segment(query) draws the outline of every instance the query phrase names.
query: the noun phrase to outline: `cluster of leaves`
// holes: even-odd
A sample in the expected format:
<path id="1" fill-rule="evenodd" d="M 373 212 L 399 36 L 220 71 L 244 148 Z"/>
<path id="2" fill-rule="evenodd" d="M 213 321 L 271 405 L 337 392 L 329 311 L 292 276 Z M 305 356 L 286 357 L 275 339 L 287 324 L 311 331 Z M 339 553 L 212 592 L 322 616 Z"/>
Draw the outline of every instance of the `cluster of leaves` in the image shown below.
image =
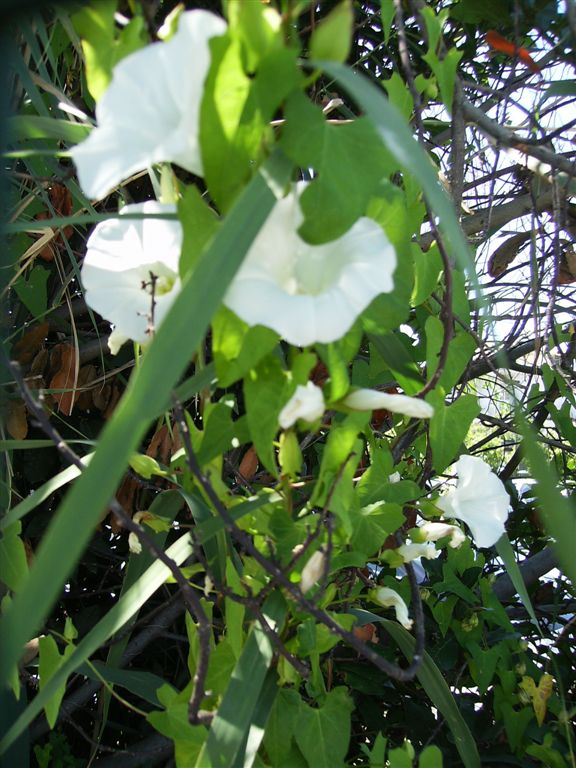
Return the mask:
<path id="1" fill-rule="evenodd" d="M 267 23 L 265 3 L 233 1 L 208 6 L 227 15 L 230 31 L 214 43 L 200 121 L 205 182 L 177 169 L 174 179 L 184 231 L 182 292 L 146 354 L 107 355 L 108 325 L 84 305 L 79 277 L 88 227 L 117 211 L 118 204 L 154 196 L 155 174 L 138 176 L 96 206 L 84 197 L 66 152 L 89 133 L 89 114 L 120 59 L 150 42 L 175 3 L 98 1 L 79 10 L 64 6 L 20 20 L 12 35 L 13 114 L 7 124 L 5 163 L 10 169 L 6 350 L 18 366 L 5 369 L 6 422 L 0 526 L 2 751 L 8 765 L 81 765 L 91 758 L 167 762 L 174 751 L 176 766 L 422 766 L 500 764 L 574 766 L 573 715 L 576 669 L 572 647 L 574 509 L 568 497 L 573 484 L 575 429 L 571 418 L 574 333 L 566 318 L 572 305 L 569 153 L 546 118 L 574 99 L 574 83 L 544 85 L 514 52 L 537 44 L 548 72 L 570 64 L 570 25 L 553 2 L 432 2 L 278 3 L 282 23 L 276 30 Z M 220 304 L 228 284 L 275 201 L 273 191 L 297 173 L 314 179 L 302 199 L 303 237 L 311 243 L 330 242 L 366 213 L 381 224 L 399 256 L 394 292 L 378 297 L 343 339 L 297 351 L 267 329 L 247 326 Z M 481 453 L 507 484 L 513 508 L 506 535 L 494 550 L 478 551 L 471 541 L 424 564 L 419 587 L 412 571 L 398 573 L 397 545 L 420 517 L 434 518 L 437 486 L 453 461 L 463 452 Z M 354 385 L 423 395 L 436 409 L 429 426 L 389 413 L 328 413 L 316 430 L 278 433 L 278 415 L 296 387 L 311 378 L 336 402 Z M 369 597 L 376 586 L 394 587 L 411 606 L 415 638 Z M 326 564 L 312 591 L 299 588 L 306 563 L 321 550 Z M 536 171 L 492 150 L 486 139 L 550 165 Z M 488 55 L 484 34 L 496 26 L 513 51 Z M 503 127 L 529 100 L 537 106 L 516 132 Z M 450 180 L 451 202 L 438 184 L 439 171 Z M 514 419 L 514 400 L 530 419 Z M 421 665 L 412 657 L 425 636 Z M 537 580 L 557 564 L 554 580 Z"/>

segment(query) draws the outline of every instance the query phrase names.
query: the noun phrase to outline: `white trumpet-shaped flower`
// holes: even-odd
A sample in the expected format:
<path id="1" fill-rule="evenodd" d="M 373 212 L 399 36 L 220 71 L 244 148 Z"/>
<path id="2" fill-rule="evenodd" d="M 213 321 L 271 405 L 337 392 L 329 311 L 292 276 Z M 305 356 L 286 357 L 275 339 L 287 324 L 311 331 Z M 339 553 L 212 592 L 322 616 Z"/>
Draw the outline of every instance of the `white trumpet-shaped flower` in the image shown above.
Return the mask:
<path id="1" fill-rule="evenodd" d="M 322 548 L 313 553 L 302 570 L 300 582 L 300 588 L 303 593 L 308 592 L 318 581 L 324 572 L 326 561 L 326 554 Z"/>
<path id="2" fill-rule="evenodd" d="M 180 289 L 178 266 L 182 243 L 182 229 L 178 220 L 160 219 L 126 219 L 125 214 L 144 214 L 175 213 L 175 206 L 149 201 L 144 203 L 125 206 L 117 219 L 110 219 L 97 225 L 87 243 L 87 251 L 81 272 L 86 304 L 115 326 L 108 343 L 112 353 L 116 354 L 120 346 L 129 338 L 143 345 L 151 341 L 151 331 L 160 324 Z"/>
<path id="3" fill-rule="evenodd" d="M 120 182 L 158 162 L 172 162 L 199 176 L 203 172 L 199 142 L 199 115 L 203 89 L 210 62 L 209 40 L 226 32 L 226 22 L 214 15 L 200 9 L 181 14 L 177 31 L 169 41 L 152 44 L 122 59 L 114 69 L 111 83 L 96 106 L 97 126 L 87 138 L 70 152 L 78 171 L 79 184 L 87 196 L 96 200 L 106 195 Z"/>
<path id="4" fill-rule="evenodd" d="M 325 409 L 325 403 L 322 389 L 315 385 L 313 382 L 309 381 L 306 386 L 298 385 L 295 392 L 279 414 L 279 423 L 282 429 L 288 429 L 299 419 L 309 422 L 313 422 L 320 418 L 323 414 Z"/>
<path id="5" fill-rule="evenodd" d="M 404 627 L 410 631 L 414 622 L 409 618 L 407 605 L 400 595 L 393 589 L 386 587 L 381 587 L 377 589 L 371 590 L 370 595 L 371 599 L 383 607 L 393 607 L 395 610 L 397 621 Z"/>
<path id="6" fill-rule="evenodd" d="M 263 325 L 273 329 L 291 344 L 304 346 L 317 342 L 328 343 L 341 338 L 378 294 L 393 290 L 393 275 L 396 264 L 396 252 L 379 224 L 363 216 L 340 238 L 321 245 L 310 245 L 300 237 L 297 230 L 304 218 L 298 200 L 307 183 L 301 182 L 284 198 L 278 201 L 254 241 L 236 277 L 225 296 L 224 303 L 249 325 Z"/>
<path id="7" fill-rule="evenodd" d="M 450 536 L 450 548 L 458 548 L 466 540 L 466 536 L 458 526 L 449 524 L 448 523 L 427 521 L 417 528 L 417 533 L 422 535 L 425 541 L 434 542 L 445 537 Z M 412 534 L 413 539 L 416 534 Z"/>
<path id="8" fill-rule="evenodd" d="M 409 542 L 401 545 L 395 550 L 402 558 L 405 563 L 421 558 L 430 559 L 435 559 L 440 556 L 441 551 L 436 549 L 433 543 L 415 543 Z"/>
<path id="9" fill-rule="evenodd" d="M 510 499 L 501 480 L 493 473 L 488 465 L 480 458 L 464 455 L 459 458 L 456 467 L 458 478 L 457 486 L 438 500 L 437 505 L 443 512 L 445 517 L 454 517 L 466 523 L 470 529 L 478 547 L 489 547 L 495 544 L 504 532 L 510 504 Z"/>
<path id="10" fill-rule="evenodd" d="M 414 418 L 427 419 L 433 417 L 434 409 L 430 404 L 421 399 L 399 394 L 392 394 L 372 389 L 360 388 L 347 395 L 341 403 L 353 410 L 364 411 L 385 409 L 393 413 L 399 413 Z"/>

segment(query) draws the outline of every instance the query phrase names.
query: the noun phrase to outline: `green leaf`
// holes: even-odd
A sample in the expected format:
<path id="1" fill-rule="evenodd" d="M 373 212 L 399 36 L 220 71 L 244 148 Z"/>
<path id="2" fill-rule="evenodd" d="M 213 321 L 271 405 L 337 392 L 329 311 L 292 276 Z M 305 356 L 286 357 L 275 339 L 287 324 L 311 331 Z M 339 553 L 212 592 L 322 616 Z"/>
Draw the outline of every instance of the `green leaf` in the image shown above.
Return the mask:
<path id="1" fill-rule="evenodd" d="M 392 292 L 378 295 L 371 303 L 362 316 L 362 326 L 367 334 L 382 335 L 399 327 L 408 317 L 410 309 L 410 298 L 413 288 L 413 263 L 411 255 L 411 248 L 406 251 L 398 254 L 398 260 L 394 275 L 394 288 Z"/>
<path id="2" fill-rule="evenodd" d="M 317 768 L 343 768 L 350 738 L 350 717 L 353 707 L 353 703 L 345 687 L 337 687 L 328 693 L 322 706 L 316 709 L 302 703 L 300 706 L 295 729 L 295 740 L 310 766 Z"/>
<path id="3" fill-rule="evenodd" d="M 309 504 L 321 507 L 325 505 L 339 517 L 348 535 L 352 535 L 352 526 L 350 511 L 354 498 L 353 475 L 360 460 L 363 447 L 362 440 L 358 438 L 359 433 L 366 425 L 370 417 L 370 413 L 353 413 L 338 421 L 333 421 L 329 436 L 323 451 L 319 475 Z"/>
<path id="4" fill-rule="evenodd" d="M 448 353 L 443 372 L 437 384 L 446 391 L 450 391 L 460 379 L 476 349 L 476 343 L 472 336 L 465 331 L 458 331 L 454 337 L 450 340 Z M 427 375 L 430 379 L 438 367 L 439 357 L 444 338 L 444 325 L 437 316 L 430 316 L 426 322 L 425 327 L 427 346 Z"/>
<path id="5" fill-rule="evenodd" d="M 243 624 L 245 612 L 245 606 L 242 604 L 227 597 L 225 599 L 225 615 L 226 637 L 229 644 L 234 653 L 236 659 L 239 659 L 244 645 L 244 637 Z M 245 591 L 242 587 L 238 573 L 234 565 L 230 559 L 226 560 L 226 581 L 228 586 L 235 594 L 244 595 Z"/>
<path id="6" fill-rule="evenodd" d="M 188 768 L 193 765 L 198 756 L 206 737 L 206 729 L 200 725 L 192 726 L 189 721 L 189 701 L 190 693 L 187 689 L 178 695 L 170 686 L 164 685 L 158 692 L 158 697 L 165 708 L 163 711 L 150 712 L 147 717 L 148 722 L 159 732 L 174 742 L 176 768 Z"/>
<path id="7" fill-rule="evenodd" d="M 538 443 L 533 431 L 522 415 L 518 413 L 517 422 L 523 438 L 522 449 L 528 461 L 532 475 L 537 480 L 536 493 L 538 500 L 538 512 L 548 534 L 554 541 L 554 548 L 560 565 L 565 575 L 576 585 L 576 560 L 574 556 L 574 541 L 576 541 L 576 512 L 574 502 L 562 494 L 559 488 L 558 479 L 551 463 Z"/>
<path id="8" fill-rule="evenodd" d="M 200 446 L 196 453 L 200 465 L 204 466 L 217 457 L 233 448 L 236 442 L 240 445 L 248 442 L 248 431 L 245 417 L 232 421 L 232 415 L 235 404 L 233 396 L 224 396 L 219 403 L 210 404 L 210 408 L 205 410 L 204 425 Z"/>
<path id="9" fill-rule="evenodd" d="M 0 742 L 0 755 L 4 752 L 24 730 L 65 683 L 70 674 L 80 667 L 105 641 L 124 626 L 157 589 L 164 584 L 170 571 L 157 559 L 141 577 L 81 641 L 76 648 L 71 647 L 72 651 L 54 673 L 20 716 L 6 732 Z M 179 566 L 194 552 L 194 544 L 189 534 L 184 534 L 167 551 L 167 555 Z"/>
<path id="10" fill-rule="evenodd" d="M 411 118 L 414 108 L 414 102 L 408 86 L 398 72 L 394 71 L 389 78 L 381 82 L 387 93 L 390 103 L 395 106 L 407 122 Z M 393 7 L 391 12 L 394 13 Z"/>
<path id="11" fill-rule="evenodd" d="M 273 139 L 269 121 L 287 94 L 299 84 L 301 77 L 296 66 L 296 52 L 285 48 L 271 51 L 263 60 L 255 77 L 248 76 L 243 69 L 243 46 L 230 30 L 224 36 L 210 39 L 211 64 L 205 84 L 200 116 L 200 140 L 205 178 L 212 197 L 222 212 L 227 210 L 260 163 Z"/>
<path id="12" fill-rule="evenodd" d="M 264 57 L 273 49 L 282 47 L 282 36 L 281 17 L 275 9 L 262 3 L 246 2 L 242 0 L 228 0 L 227 7 L 227 14 L 231 35 L 240 39 L 245 54 L 247 72 L 252 73 L 258 69 Z"/>
<path id="13" fill-rule="evenodd" d="M 422 58 L 426 61 L 436 76 L 444 104 L 448 110 L 452 110 L 453 97 L 456 71 L 459 62 L 463 55 L 463 51 L 459 51 L 454 47 L 443 53 L 443 58 L 440 58 L 437 52 L 442 33 L 442 28 L 447 17 L 447 10 L 437 15 L 430 7 L 422 7 L 422 14 L 428 33 L 429 50 Z"/>
<path id="14" fill-rule="evenodd" d="M 268 356 L 244 378 L 244 392 L 249 430 L 258 455 L 265 467 L 276 476 L 277 470 L 273 442 L 279 428 L 278 418 L 281 410 L 288 400 L 289 381 L 277 357 Z"/>
<path id="15" fill-rule="evenodd" d="M 429 654 L 424 651 L 423 662 L 416 676 L 432 703 L 444 717 L 452 734 L 464 768 L 480 768 L 481 763 L 475 740 L 470 731 L 446 682 L 442 673 L 438 668 Z M 383 627 L 392 637 L 399 647 L 406 658 L 411 660 L 416 640 L 398 623 L 380 617 L 370 612 L 358 609 L 353 609 L 349 611 L 359 618 L 361 624 L 371 623 L 380 623 Z"/>
<path id="16" fill-rule="evenodd" d="M 404 524 L 405 519 L 400 506 L 393 504 L 387 504 L 375 503 L 365 507 L 352 514 L 353 533 L 350 539 L 350 546 L 354 549 L 362 552 L 369 556 L 377 552 L 390 534 L 394 532 Z"/>
<path id="17" fill-rule="evenodd" d="M 179 274 L 182 279 L 192 271 L 205 248 L 212 239 L 221 223 L 216 214 L 205 201 L 196 186 L 190 185 L 185 188 L 183 195 L 178 202 L 178 213 L 183 231 L 182 253 L 179 262 Z"/>
<path id="18" fill-rule="evenodd" d="M 245 323 L 226 307 L 222 306 L 216 314 L 212 323 L 212 346 L 217 374 L 220 386 L 226 387 L 243 377 L 248 371 L 257 366 L 262 359 L 274 349 L 278 342 L 278 337 L 275 332 L 262 326 L 249 326 Z"/>
<path id="19" fill-rule="evenodd" d="M 261 173 L 257 174 L 228 215 L 227 219 L 200 260 L 192 281 L 188 278 L 142 360 L 114 414 L 101 435 L 99 446 L 87 469 L 78 480 L 59 508 L 37 553 L 37 557 L 23 588 L 0 619 L 0 684 L 10 680 L 23 646 L 43 622 L 91 536 L 99 518 L 121 478 L 128 459 L 145 433 L 150 420 L 168 404 L 171 390 L 188 365 L 190 358 L 204 337 L 210 321 L 241 261 L 277 199 L 268 184 L 276 182 L 282 188 L 292 168 L 278 155 L 273 155 L 264 168 L 268 182 Z M 192 320 L 189 307 L 194 307 Z"/>
<path id="20" fill-rule="evenodd" d="M 301 702 L 301 697 L 297 691 L 289 688 L 281 688 L 279 691 L 269 716 L 264 737 L 264 747 L 272 765 L 278 765 L 285 761 L 290 752 Z"/>
<path id="21" fill-rule="evenodd" d="M 435 242 L 428 251 L 424 252 L 417 246 L 413 252 L 414 258 L 415 276 L 414 287 L 411 300 L 411 306 L 417 307 L 429 298 L 433 291 L 437 290 L 440 274 L 443 268 L 442 261 L 438 247 Z"/>
<path id="22" fill-rule="evenodd" d="M 165 682 L 161 677 L 148 671 L 135 669 L 124 670 L 98 660 L 80 666 L 77 673 L 96 681 L 104 679 L 110 684 L 117 685 L 136 695 L 155 706 L 159 706 L 157 691 Z"/>
<path id="23" fill-rule="evenodd" d="M 418 767 L 421 768 L 442 768 L 443 766 L 442 751 L 436 746 L 432 745 L 425 748 L 421 755 L 420 753 Z"/>
<path id="24" fill-rule="evenodd" d="M 74 651 L 74 646 L 70 645 L 66 647 L 62 656 L 60 655 L 56 641 L 51 635 L 39 637 L 39 665 L 40 691 L 46 688 L 47 684 L 50 680 Z M 47 720 L 51 729 L 54 728 L 66 687 L 67 676 L 61 676 L 59 684 L 55 686 L 52 694 L 45 704 L 44 708 Z"/>
<path id="25" fill-rule="evenodd" d="M 27 278 L 23 275 L 14 283 L 14 289 L 21 301 L 36 319 L 45 313 L 47 308 L 47 282 L 51 272 L 40 265 L 36 265 L 30 272 Z"/>
<path id="26" fill-rule="evenodd" d="M 348 57 L 351 48 L 354 19 L 354 14 L 351 0 L 344 0 L 329 13 L 314 30 L 310 42 L 310 57 L 319 60 L 330 60 L 344 63 Z"/>
<path id="27" fill-rule="evenodd" d="M 453 460 L 460 449 L 472 422 L 479 415 L 481 409 L 476 398 L 472 395 L 462 395 L 455 402 L 448 406 L 444 405 L 444 398 L 441 392 L 436 391 L 426 398 L 435 408 L 434 415 L 430 421 L 429 434 L 433 457 L 433 465 L 436 472 L 441 473 Z"/>
<path id="28" fill-rule="evenodd" d="M 72 23 L 82 39 L 82 47 L 86 65 L 85 70 L 88 89 L 93 99 L 98 101 L 110 83 L 113 67 L 121 59 L 142 47 L 146 43 L 144 18 L 140 15 L 134 17 L 121 31 L 117 32 L 115 24 L 115 15 L 117 8 L 117 0 L 100 0 L 97 4 L 83 8 L 72 16 Z"/>
<path id="29" fill-rule="evenodd" d="M 401 167 L 411 172 L 418 181 L 428 202 L 439 220 L 439 226 L 446 238 L 449 252 L 462 269 L 466 270 L 472 278 L 474 286 L 481 295 L 470 250 L 457 220 L 452 203 L 439 185 L 437 173 L 421 146 L 414 140 L 411 129 L 393 106 L 389 104 L 382 92 L 365 78 L 337 63 L 321 63 L 322 69 L 348 91 L 375 127 L 384 145 Z M 354 175 L 361 183 L 362 173 L 355 167 Z"/>
<path id="30" fill-rule="evenodd" d="M 67 143 L 75 144 L 86 139 L 91 130 L 90 126 L 65 120 L 32 115 L 17 115 L 9 117 L 5 120 L 6 142 L 10 144 L 26 139 L 53 139 Z M 28 229 L 31 223 L 26 223 Z M 46 225 L 47 221 L 42 223 Z"/>
<path id="31" fill-rule="evenodd" d="M 229 768 L 233 766 L 240 750 L 245 748 L 245 742 L 251 729 L 260 697 L 266 692 L 265 682 L 273 657 L 273 649 L 269 639 L 262 630 L 259 624 L 255 624 L 247 640 L 241 656 L 237 663 L 221 703 L 212 722 L 205 745 L 196 762 L 196 768 L 204 768 L 207 764 L 214 768 Z M 286 603 L 279 592 L 273 592 L 266 601 L 262 610 L 270 627 L 280 632 L 286 615 Z M 270 709 L 273 703 L 268 693 L 266 697 Z"/>
<path id="32" fill-rule="evenodd" d="M 25 546 L 20 536 L 21 530 L 21 524 L 16 522 L 4 529 L 0 543 L 0 583 L 13 592 L 18 592 L 28 573 L 28 567 Z"/>
<path id="33" fill-rule="evenodd" d="M 325 243 L 344 234 L 360 216 L 365 214 L 368 203 L 380 181 L 391 172 L 389 157 L 368 119 L 360 118 L 349 124 L 338 126 L 328 124 L 320 108 L 311 103 L 302 93 L 295 93 L 288 100 L 286 106 L 286 122 L 280 144 L 288 156 L 302 167 L 314 167 L 319 175 L 306 188 L 300 199 L 300 205 L 305 219 L 299 230 L 300 235 L 307 241 L 313 244 Z"/>

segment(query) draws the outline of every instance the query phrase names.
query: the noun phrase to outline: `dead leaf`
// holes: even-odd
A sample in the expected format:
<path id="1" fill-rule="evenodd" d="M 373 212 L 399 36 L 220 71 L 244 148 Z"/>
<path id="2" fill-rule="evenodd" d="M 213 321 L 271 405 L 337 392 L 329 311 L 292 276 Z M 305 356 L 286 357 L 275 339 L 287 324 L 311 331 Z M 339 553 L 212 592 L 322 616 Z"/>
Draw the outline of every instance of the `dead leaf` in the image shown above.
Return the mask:
<path id="1" fill-rule="evenodd" d="M 68 344 L 59 344 L 52 350 L 51 359 L 51 363 L 52 369 L 56 371 L 49 384 L 49 388 L 57 391 L 52 393 L 57 406 L 61 413 L 65 415 L 70 416 L 76 401 L 81 394 L 76 388 L 76 364 L 77 356 L 75 347 Z"/>
<path id="2" fill-rule="evenodd" d="M 35 217 L 36 220 L 42 220 L 53 218 L 54 215 L 63 217 L 70 216 L 72 212 L 73 203 L 71 194 L 65 186 L 60 184 L 54 184 L 48 189 L 48 194 L 54 213 L 47 211 L 40 212 Z M 55 231 L 53 237 L 42 248 L 37 255 L 45 261 L 49 262 L 53 260 L 55 256 L 56 250 L 63 242 L 62 234 L 67 238 L 71 236 L 73 228 L 70 224 L 61 231 Z"/>
<path id="3" fill-rule="evenodd" d="M 25 333 L 14 346 L 12 352 L 13 358 L 19 363 L 24 366 L 30 364 L 43 345 L 49 331 L 49 322 L 44 322 L 35 326 Z"/>
<path id="4" fill-rule="evenodd" d="M 81 410 L 88 411 L 93 405 L 93 391 L 89 385 L 97 378 L 97 371 L 94 365 L 88 364 L 80 368 L 78 376 L 77 388 L 80 392 L 76 405 Z"/>
<path id="5" fill-rule="evenodd" d="M 258 457 L 255 449 L 252 444 L 245 453 L 240 463 L 239 472 L 245 480 L 251 481 L 258 470 Z"/>
<path id="6" fill-rule="evenodd" d="M 564 248 L 562 252 L 559 268 L 559 279 L 558 281 L 560 285 L 570 284 L 576 281 L 576 253 L 573 248 Z"/>
<path id="7" fill-rule="evenodd" d="M 497 277 L 504 273 L 510 264 L 514 261 L 525 242 L 530 239 L 532 232 L 522 232 L 512 236 L 502 243 L 492 254 L 488 262 L 488 274 L 492 277 Z"/>
<path id="8" fill-rule="evenodd" d="M 28 427 L 26 406 L 23 400 L 19 399 L 13 399 L 8 402 L 6 418 L 6 428 L 9 435 L 16 440 L 24 440 L 28 432 Z"/>

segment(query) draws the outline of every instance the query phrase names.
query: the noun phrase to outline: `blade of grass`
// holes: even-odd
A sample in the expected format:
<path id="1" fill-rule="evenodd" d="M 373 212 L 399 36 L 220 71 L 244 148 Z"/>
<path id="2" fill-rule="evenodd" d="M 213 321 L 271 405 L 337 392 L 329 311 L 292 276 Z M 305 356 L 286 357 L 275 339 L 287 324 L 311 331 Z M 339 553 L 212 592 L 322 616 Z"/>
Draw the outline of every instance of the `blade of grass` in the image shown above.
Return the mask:
<path id="1" fill-rule="evenodd" d="M 228 768 L 235 765 L 241 750 L 246 745 L 263 690 L 266 695 L 266 703 L 271 708 L 273 699 L 264 685 L 273 656 L 273 647 L 259 624 L 255 624 L 247 640 L 243 651 L 236 665 L 220 706 L 210 728 L 206 742 L 196 762 L 196 768 Z M 286 604 L 280 592 L 273 592 L 263 606 L 263 613 L 269 625 L 275 629 L 281 629 L 286 613 Z M 260 710 L 257 718 L 261 721 L 266 719 Z"/>
<path id="2" fill-rule="evenodd" d="M 518 427 L 523 437 L 522 448 L 528 462 L 532 475 L 537 482 L 536 493 L 539 504 L 539 516 L 543 523 L 547 533 L 554 541 L 553 545 L 560 565 L 564 573 L 571 581 L 573 586 L 576 585 L 576 561 L 574 557 L 574 545 L 576 541 L 576 507 L 568 498 L 562 495 L 558 488 L 558 480 L 552 465 L 537 441 L 536 434 L 520 413 L 517 417 Z"/>
<path id="3" fill-rule="evenodd" d="M 496 549 L 503 563 L 515 589 L 532 621 L 541 633 L 540 627 L 529 595 L 517 562 L 511 545 L 507 535 L 503 534 L 496 544 Z"/>
<path id="4" fill-rule="evenodd" d="M 23 587 L 0 619 L 0 686 L 11 680 L 25 644 L 41 626 L 89 540 L 100 516 L 107 506 L 124 472 L 129 456 L 137 447 L 155 413 L 167 403 L 171 391 L 203 339 L 209 324 L 245 254 L 276 201 L 271 184 L 284 185 L 289 178 L 291 166 L 282 155 L 274 154 L 253 178 L 228 214 L 227 218 L 202 256 L 194 272 L 184 282 L 180 293 L 143 358 L 113 416 L 103 431 L 99 446 L 88 467 L 65 498 L 39 547 L 35 562 Z"/>
<path id="5" fill-rule="evenodd" d="M 418 679 L 434 706 L 442 713 L 452 733 L 457 748 L 465 768 L 480 768 L 481 763 L 475 740 L 460 712 L 456 702 L 441 672 L 429 654 L 425 652 L 420 670 L 417 674 Z M 380 623 L 383 627 L 392 637 L 408 660 L 412 659 L 415 641 L 411 634 L 398 623 L 384 619 L 368 611 L 356 609 L 350 611 L 359 618 L 361 624 L 372 623 Z"/>
<path id="6" fill-rule="evenodd" d="M 124 626 L 157 589 L 165 582 L 170 573 L 169 569 L 157 559 L 148 569 L 115 605 L 80 642 L 74 651 L 27 707 L 0 741 L 0 754 L 4 752 L 42 710 L 44 706 L 61 684 L 91 656 L 107 639 Z M 167 555 L 179 565 L 193 554 L 193 541 L 188 533 L 178 539 L 167 551 Z"/>

